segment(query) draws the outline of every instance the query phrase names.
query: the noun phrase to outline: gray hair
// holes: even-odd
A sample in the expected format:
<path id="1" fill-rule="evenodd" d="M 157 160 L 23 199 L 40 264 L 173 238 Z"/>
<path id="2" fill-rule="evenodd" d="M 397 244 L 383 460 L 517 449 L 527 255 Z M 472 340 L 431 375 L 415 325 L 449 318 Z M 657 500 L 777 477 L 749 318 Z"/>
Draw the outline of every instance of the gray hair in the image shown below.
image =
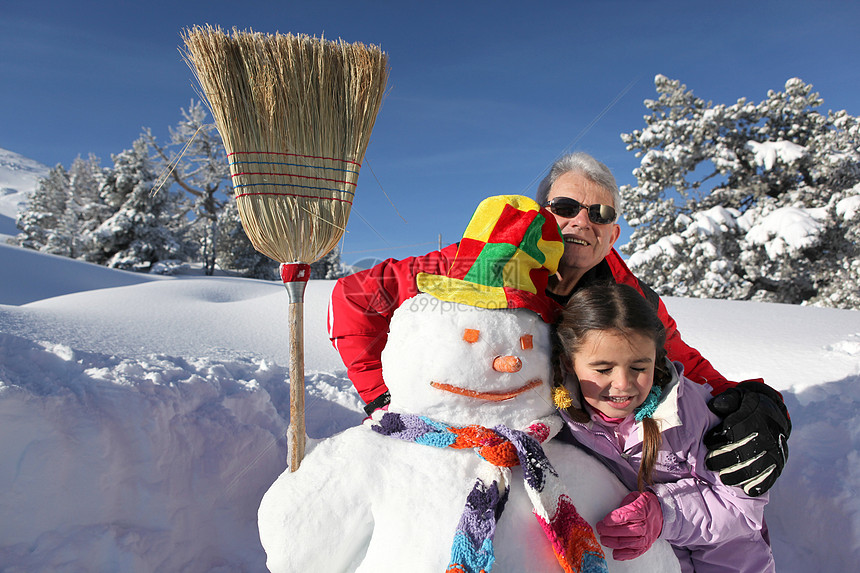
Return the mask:
<path id="1" fill-rule="evenodd" d="M 538 185 L 536 195 L 536 201 L 541 205 L 545 205 L 551 187 L 559 177 L 569 172 L 575 172 L 580 173 L 593 182 L 607 190 L 610 194 L 618 217 L 622 214 L 622 198 L 615 179 L 608 167 L 604 164 L 585 152 L 574 152 L 561 157 L 554 162 L 548 173 Z"/>

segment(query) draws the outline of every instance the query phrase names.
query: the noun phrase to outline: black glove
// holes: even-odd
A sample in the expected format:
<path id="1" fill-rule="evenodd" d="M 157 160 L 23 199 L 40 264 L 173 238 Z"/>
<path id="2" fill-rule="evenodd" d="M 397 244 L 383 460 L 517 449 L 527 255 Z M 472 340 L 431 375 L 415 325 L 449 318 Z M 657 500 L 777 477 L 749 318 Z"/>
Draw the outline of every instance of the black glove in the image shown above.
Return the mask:
<path id="1" fill-rule="evenodd" d="M 704 437 L 704 443 L 710 451 L 705 462 L 709 469 L 718 473 L 724 484 L 743 488 L 747 495 L 757 497 L 768 491 L 781 473 L 787 461 L 788 455 L 787 440 L 791 431 L 791 423 L 787 409 L 779 393 L 762 382 L 756 381 L 746 381 L 719 394 L 708 403 L 709 409 L 723 420 Z"/>
<path id="2" fill-rule="evenodd" d="M 384 393 L 363 407 L 365 411 L 368 416 L 371 416 L 376 409 L 382 408 L 386 406 L 390 403 L 390 393 L 387 389 Z"/>

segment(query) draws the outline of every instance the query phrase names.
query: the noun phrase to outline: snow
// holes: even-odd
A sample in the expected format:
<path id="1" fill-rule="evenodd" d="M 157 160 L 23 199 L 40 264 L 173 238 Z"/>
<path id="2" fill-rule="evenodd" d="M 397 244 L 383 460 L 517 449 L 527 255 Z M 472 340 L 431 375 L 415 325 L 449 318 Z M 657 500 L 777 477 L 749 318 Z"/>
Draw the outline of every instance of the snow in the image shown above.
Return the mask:
<path id="1" fill-rule="evenodd" d="M 3 571 L 265 571 L 265 554 L 258 535 L 257 512 L 262 497 L 286 467 L 289 379 L 287 297 L 281 284 L 243 279 L 190 277 L 159 278 L 122 272 L 3 245 L 0 249 L 0 476 L 0 556 Z M 773 491 L 766 513 L 779 572 L 853 571 L 860 556 L 860 380 L 860 313 L 854 311 L 747 302 L 668 298 L 666 302 L 686 341 L 700 350 L 725 376 L 736 380 L 760 376 L 783 393 L 794 423 L 789 464 Z M 333 447 L 337 440 L 318 441 L 359 425 L 363 417 L 359 400 L 325 334 L 327 301 L 333 282 L 310 281 L 304 309 L 307 431 L 313 447 Z M 369 491 L 383 457 L 355 456 L 342 470 L 360 491 Z"/>
<path id="2" fill-rule="evenodd" d="M 633 253 L 628 260 L 628 265 L 632 267 L 646 263 L 654 258 L 659 256 L 664 253 L 673 256 L 677 254 L 676 246 L 683 244 L 683 239 L 678 235 L 667 235 L 659 239 L 646 249 Z"/>
<path id="3" fill-rule="evenodd" d="M 836 206 L 837 214 L 844 218 L 846 221 L 852 219 L 859 210 L 860 212 L 860 193 L 856 194 L 856 195 L 848 197 L 839 201 Z M 855 190 L 860 189 L 860 185 L 855 186 Z"/>
<path id="4" fill-rule="evenodd" d="M 16 234 L 15 220 L 20 206 L 25 203 L 40 178 L 46 177 L 50 171 L 48 167 L 44 165 L 13 152 L 0 148 L 0 234 Z"/>
<path id="5" fill-rule="evenodd" d="M 45 279 L 94 288 L 88 275 L 106 272 L 127 285 L 64 294 L 22 305 L 0 304 L 0 491 L 0 561 L 8 571 L 50 571 L 65 564 L 74 570 L 123 571 L 264 571 L 264 557 L 256 530 L 256 510 L 261 497 L 285 466 L 285 436 L 288 414 L 287 300 L 281 284 L 233 278 L 127 281 L 128 274 L 2 245 L 0 263 L 4 267 L 1 301 L 20 300 L 41 288 Z M 325 308 L 330 282 L 316 282 L 309 290 L 305 317 L 309 435 L 322 438 L 360 422 L 359 401 L 324 333 Z"/>
<path id="6" fill-rule="evenodd" d="M 807 151 L 804 147 L 789 141 L 783 140 L 759 142 L 751 140 L 747 142 L 747 146 L 753 151 L 755 164 L 763 168 L 767 171 L 772 170 L 777 160 L 780 160 L 783 164 L 788 165 L 806 155 Z"/>
<path id="7" fill-rule="evenodd" d="M 782 255 L 795 252 L 814 245 L 823 228 L 821 221 L 827 217 L 826 209 L 818 208 L 782 207 L 760 217 L 749 229 L 746 234 L 746 239 L 752 244 L 763 245 L 768 256 L 775 260 Z"/>
<path id="8" fill-rule="evenodd" d="M 699 234 L 708 236 L 720 233 L 726 228 L 735 227 L 739 212 L 735 209 L 730 209 L 720 206 L 716 206 L 709 209 L 693 214 L 694 222 L 687 227 L 684 234 Z"/>

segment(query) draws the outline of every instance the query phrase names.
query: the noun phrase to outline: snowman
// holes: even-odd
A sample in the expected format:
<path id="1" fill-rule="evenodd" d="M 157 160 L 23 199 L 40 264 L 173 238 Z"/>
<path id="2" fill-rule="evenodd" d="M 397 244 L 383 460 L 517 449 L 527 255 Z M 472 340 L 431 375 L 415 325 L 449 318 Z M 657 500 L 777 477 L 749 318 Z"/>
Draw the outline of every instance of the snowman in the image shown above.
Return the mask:
<path id="1" fill-rule="evenodd" d="M 382 359 L 383 375 L 392 398 L 387 411 L 379 410 L 362 424 L 315 444 L 295 473 L 285 471 L 264 495 L 258 514 L 260 536 L 270 571 L 379 572 L 394 571 L 443 572 L 680 571 L 670 546 L 660 540 L 634 561 L 617 562 L 599 545 L 592 526 L 620 504 L 627 491 L 609 470 L 582 449 L 554 438 L 564 425 L 553 406 L 550 327 L 557 306 L 544 295 L 546 280 L 555 271 L 564 246 L 553 217 L 528 197 L 500 196 L 483 200 L 469 224 L 448 275 L 418 274 L 417 281 L 421 293 L 403 303 L 394 313 Z"/>

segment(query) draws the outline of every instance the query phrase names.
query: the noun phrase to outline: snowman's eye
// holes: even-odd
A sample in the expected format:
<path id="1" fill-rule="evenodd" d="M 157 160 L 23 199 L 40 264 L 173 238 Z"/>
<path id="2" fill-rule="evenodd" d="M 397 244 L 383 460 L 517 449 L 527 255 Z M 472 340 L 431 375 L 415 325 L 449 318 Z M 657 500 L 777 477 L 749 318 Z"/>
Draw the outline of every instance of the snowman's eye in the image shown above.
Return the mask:
<path id="1" fill-rule="evenodd" d="M 533 348 L 533 339 L 532 335 L 523 335 L 520 339 L 521 348 L 524 350 L 529 350 Z"/>
<path id="2" fill-rule="evenodd" d="M 479 338 L 480 330 L 474 329 L 465 329 L 463 337 L 463 340 L 471 344 L 477 342 Z"/>

